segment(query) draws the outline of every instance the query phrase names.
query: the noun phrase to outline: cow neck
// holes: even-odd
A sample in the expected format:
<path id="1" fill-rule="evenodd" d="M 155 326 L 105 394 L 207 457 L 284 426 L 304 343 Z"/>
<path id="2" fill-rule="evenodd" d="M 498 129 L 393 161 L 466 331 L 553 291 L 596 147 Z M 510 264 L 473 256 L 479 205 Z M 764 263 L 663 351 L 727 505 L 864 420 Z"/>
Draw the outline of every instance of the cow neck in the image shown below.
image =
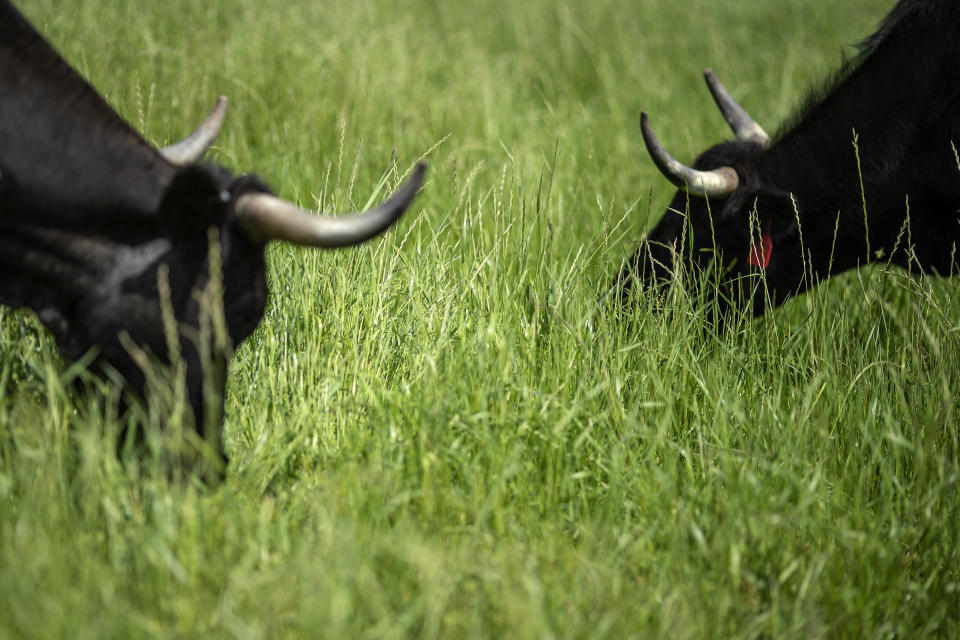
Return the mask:
<path id="1" fill-rule="evenodd" d="M 905 214 L 904 200 L 911 188 L 919 192 L 924 185 L 908 152 L 917 142 L 937 137 L 945 113 L 937 113 L 939 92 L 953 72 L 948 52 L 953 46 L 944 33 L 940 39 L 912 37 L 905 25 L 837 74 L 840 79 L 820 100 L 803 110 L 795 124 L 765 153 L 759 164 L 769 173 L 765 178 L 794 194 L 801 208 L 804 236 L 816 250 L 817 241 L 831 243 L 838 214 L 845 221 L 862 220 L 864 198 L 871 223 L 870 242 L 872 253 L 893 242 Z M 866 258 L 863 225 L 841 224 L 837 243 L 859 262 Z M 949 152 L 949 136 L 945 131 L 938 139 Z M 953 161 L 952 156 L 943 152 L 943 161 Z M 928 106 L 932 113 L 918 109 L 918 105 Z"/>

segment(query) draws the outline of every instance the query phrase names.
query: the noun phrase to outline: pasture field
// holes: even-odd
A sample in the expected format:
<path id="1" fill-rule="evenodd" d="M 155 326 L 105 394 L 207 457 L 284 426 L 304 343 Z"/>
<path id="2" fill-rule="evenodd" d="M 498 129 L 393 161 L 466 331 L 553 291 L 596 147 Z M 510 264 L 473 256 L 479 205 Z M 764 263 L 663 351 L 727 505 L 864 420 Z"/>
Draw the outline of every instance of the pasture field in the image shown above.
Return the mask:
<path id="1" fill-rule="evenodd" d="M 32 315 L 0 309 L 0 638 L 234 637 L 239 638 L 912 638 L 960 636 L 960 299 L 957 279 L 912 277 L 880 264 L 846 274 L 758 320 L 736 316 L 718 332 L 683 293 L 671 294 L 661 315 L 641 296 L 619 317 L 603 298 L 617 271 L 673 193 L 646 155 L 639 129 L 640 110 L 647 110 L 663 144 L 684 161 L 730 134 L 701 79 L 707 65 L 770 132 L 891 8 L 893 0 L 594 0 L 339 2 L 20 0 L 17 4 L 124 116 L 157 145 L 185 135 L 223 92 L 232 99 L 228 120 L 210 159 L 240 171 L 258 171 L 282 196 L 326 213 L 355 209 L 382 197 L 422 155 L 430 161 L 428 180 L 412 211 L 388 235 L 354 251 L 319 252 L 279 245 L 269 248 L 271 297 L 262 326 L 237 351 L 229 379 L 225 437 L 232 460 L 224 483 L 214 488 L 168 469 L 162 446 L 144 457 L 117 459 L 113 440 L 122 422 L 102 399 L 65 390 L 80 371 L 59 359 L 48 335 Z"/>

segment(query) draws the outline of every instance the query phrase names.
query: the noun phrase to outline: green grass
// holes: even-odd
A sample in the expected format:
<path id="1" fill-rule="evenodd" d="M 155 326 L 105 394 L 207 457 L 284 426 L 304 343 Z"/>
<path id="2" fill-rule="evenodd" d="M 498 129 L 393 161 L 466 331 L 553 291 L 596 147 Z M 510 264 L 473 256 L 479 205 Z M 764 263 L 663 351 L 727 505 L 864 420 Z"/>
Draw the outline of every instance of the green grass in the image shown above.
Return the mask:
<path id="1" fill-rule="evenodd" d="M 704 313 L 678 294 L 660 316 L 644 298 L 621 320 L 597 300 L 673 192 L 645 155 L 638 114 L 647 109 L 663 142 L 683 161 L 729 134 L 699 75 L 709 65 L 768 131 L 788 116 L 809 87 L 838 64 L 893 4 L 890 0 L 596 1 L 329 3 L 75 1 L 21 0 L 18 4 L 115 107 L 157 145 L 189 132 L 221 92 L 231 96 L 229 120 L 210 158 L 240 171 L 257 171 L 285 197 L 332 213 L 366 205 L 383 175 L 391 188 L 423 153 L 432 162 L 427 186 L 396 230 L 360 249 L 332 254 L 274 245 L 269 253 L 272 296 L 262 325 L 240 348 L 230 370 L 225 435 L 232 462 L 224 485 L 212 490 L 190 477 L 172 481 L 157 458 L 117 461 L 112 439 L 119 426 L 102 402 L 63 391 L 76 370 L 58 359 L 49 337 L 31 315 L 0 310 L 0 637 L 236 637 L 240 638 L 955 637 L 960 633 L 960 400 L 960 298 L 956 279 L 918 278 L 878 267 L 844 275 L 757 321 L 737 317 L 719 334 L 704 329 Z"/>

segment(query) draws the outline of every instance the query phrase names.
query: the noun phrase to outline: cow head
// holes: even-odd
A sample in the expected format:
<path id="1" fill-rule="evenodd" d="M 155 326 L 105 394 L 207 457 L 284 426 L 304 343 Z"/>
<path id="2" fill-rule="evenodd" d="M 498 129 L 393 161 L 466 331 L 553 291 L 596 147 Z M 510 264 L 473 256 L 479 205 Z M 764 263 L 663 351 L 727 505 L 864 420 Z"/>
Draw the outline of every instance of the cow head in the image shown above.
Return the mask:
<path id="1" fill-rule="evenodd" d="M 123 230 L 93 227 L 65 231 L 40 230 L 34 236 L 56 239 L 46 270 L 68 272 L 61 260 L 80 266 L 60 282 L 56 291 L 38 311 L 39 318 L 51 329 L 67 358 L 77 360 L 92 352 L 94 369 L 109 374 L 115 371 L 131 389 L 143 396 L 155 358 L 166 364 L 182 363 L 189 403 L 200 435 L 219 439 L 227 365 L 234 348 L 250 335 L 263 317 L 268 292 L 264 254 L 267 242 L 278 240 L 315 248 L 348 247 L 365 241 L 387 230 L 408 208 L 423 181 L 427 165 L 419 162 L 407 182 L 386 202 L 364 213 L 334 217 L 315 216 L 272 195 L 267 186 L 254 175 L 235 176 L 225 168 L 197 163 L 215 137 L 219 124 L 198 138 L 211 119 L 184 141 L 160 151 L 174 170 L 153 214 Z M 222 97 L 212 117 L 221 120 L 225 102 Z"/>
<path id="2" fill-rule="evenodd" d="M 634 256 L 627 262 L 618 278 L 617 289 L 628 292 L 636 282 L 643 288 L 661 288 L 669 285 L 682 269 L 684 279 L 698 287 L 709 286 L 707 293 L 717 293 L 716 303 L 721 310 L 732 307 L 752 309 L 755 314 L 763 313 L 768 299 L 776 303 L 802 288 L 803 274 L 800 239 L 797 232 L 795 203 L 790 193 L 778 187 L 773 176 L 767 174 L 763 158 L 771 143 L 769 136 L 732 97 L 708 68 L 705 78 L 715 100 L 736 136 L 735 140 L 716 145 L 699 156 L 692 167 L 685 166 L 672 157 L 654 135 L 646 113 L 642 114 L 641 128 L 646 146 L 655 164 L 667 178 L 679 188 L 663 217 L 649 233 Z"/>
<path id="3" fill-rule="evenodd" d="M 32 184 L 42 178 L 40 172 L 6 171 L 0 179 L 0 261 L 8 267 L 6 279 L 0 285 L 0 303 L 33 308 L 69 360 L 92 356 L 92 370 L 117 379 L 141 398 L 156 381 L 150 377 L 163 371 L 153 364 L 180 365 L 195 427 L 201 435 L 219 443 L 227 365 L 233 351 L 256 327 L 263 316 L 268 292 L 264 254 L 267 242 L 278 240 L 322 249 L 356 245 L 385 231 L 405 212 L 422 183 L 427 166 L 419 162 L 407 182 L 383 204 L 363 213 L 329 218 L 306 212 L 272 195 L 264 183 L 252 175 L 235 176 L 226 168 L 197 163 L 217 135 L 227 102 L 222 97 L 210 117 L 192 134 L 178 144 L 145 155 L 151 166 L 148 173 L 162 184 L 150 194 L 150 206 L 117 206 L 116 201 L 135 200 L 145 193 L 129 194 L 124 184 L 110 185 L 96 196 L 78 198 L 65 188 L 39 195 Z M 16 165 L 0 156 L 0 167 Z"/>
<path id="4" fill-rule="evenodd" d="M 90 358 L 93 370 L 117 381 L 142 398 L 152 389 L 151 376 L 164 374 L 157 360 L 184 377 L 188 401 L 199 433 L 219 441 L 226 370 L 233 349 L 254 330 L 264 313 L 267 290 L 263 247 L 273 239 L 318 248 L 347 247 L 374 237 L 392 225 L 408 207 L 422 183 L 426 166 L 418 162 L 406 183 L 382 205 L 363 213 L 333 218 L 314 215 L 273 196 L 260 180 L 250 175 L 238 176 L 223 168 L 198 163 L 216 135 L 224 119 L 226 101 L 222 98 L 206 121 L 183 141 L 159 150 L 150 145 L 79 76 L 7 0 L 0 3 L 0 305 L 32 309 L 53 334 L 61 351 L 70 359 Z"/>

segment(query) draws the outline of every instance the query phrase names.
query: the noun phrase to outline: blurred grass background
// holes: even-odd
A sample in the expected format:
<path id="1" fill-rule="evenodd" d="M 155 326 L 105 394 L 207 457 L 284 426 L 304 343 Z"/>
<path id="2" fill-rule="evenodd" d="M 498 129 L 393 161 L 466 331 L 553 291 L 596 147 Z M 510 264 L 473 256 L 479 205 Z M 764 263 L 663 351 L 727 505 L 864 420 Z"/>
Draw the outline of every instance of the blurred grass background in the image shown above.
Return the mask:
<path id="1" fill-rule="evenodd" d="M 393 2 L 312 3 L 75 1 L 21 0 L 18 5 L 67 58 L 149 140 L 161 146 L 188 133 L 223 92 L 232 99 L 227 124 L 209 158 L 239 172 L 256 171 L 283 196 L 325 213 L 352 210 L 384 196 L 374 188 L 383 177 L 392 188 L 423 154 L 432 163 L 426 187 L 394 232 L 358 249 L 333 254 L 275 245 L 269 250 L 271 298 L 262 326 L 239 350 L 230 372 L 225 432 L 231 464 L 225 484 L 212 490 L 193 480 L 173 481 L 149 459 L 119 462 L 113 452 L 116 421 L 100 401 L 63 390 L 74 370 L 59 360 L 48 336 L 29 313 L 0 312 L 0 637 L 680 637 L 951 637 L 960 625 L 957 398 L 960 376 L 956 279 L 916 278 L 880 266 L 844 275 L 761 319 L 735 318 L 720 334 L 704 330 L 704 313 L 679 293 L 660 316 L 641 298 L 625 319 L 597 301 L 673 192 L 648 159 L 639 132 L 639 111 L 648 110 L 662 141 L 682 161 L 729 135 L 701 79 L 710 65 L 743 105 L 771 132 L 877 23 L 893 2 L 633 1 L 489 3 Z"/>

